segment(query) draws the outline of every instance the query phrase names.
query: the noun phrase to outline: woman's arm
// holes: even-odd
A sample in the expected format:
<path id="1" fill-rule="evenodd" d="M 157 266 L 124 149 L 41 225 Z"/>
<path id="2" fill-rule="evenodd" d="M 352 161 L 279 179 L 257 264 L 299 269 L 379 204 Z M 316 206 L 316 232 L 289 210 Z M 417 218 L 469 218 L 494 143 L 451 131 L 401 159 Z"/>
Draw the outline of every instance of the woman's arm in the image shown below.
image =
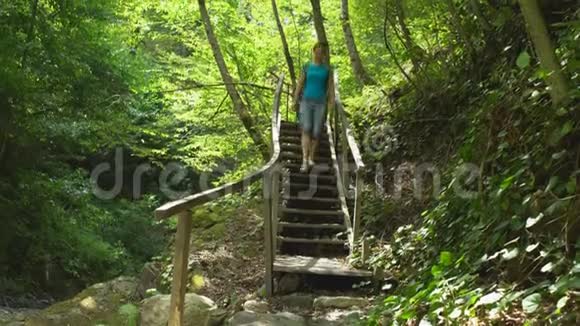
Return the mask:
<path id="1" fill-rule="evenodd" d="M 295 105 L 297 105 L 300 99 L 300 96 L 303 91 L 304 86 L 305 82 L 305 76 L 304 72 L 302 72 L 298 81 L 294 94 L 294 101 Z"/>

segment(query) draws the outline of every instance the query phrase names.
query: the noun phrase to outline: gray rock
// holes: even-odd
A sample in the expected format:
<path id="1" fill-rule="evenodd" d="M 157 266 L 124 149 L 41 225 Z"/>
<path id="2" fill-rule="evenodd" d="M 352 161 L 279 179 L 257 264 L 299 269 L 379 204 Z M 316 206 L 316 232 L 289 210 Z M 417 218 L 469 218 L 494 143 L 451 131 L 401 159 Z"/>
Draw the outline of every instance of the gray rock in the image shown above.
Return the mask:
<path id="1" fill-rule="evenodd" d="M 139 277 L 139 282 L 137 288 L 137 293 L 140 299 L 147 297 L 147 291 L 151 289 L 156 289 L 160 287 L 161 275 L 163 271 L 163 264 L 159 262 L 150 262 L 145 264 L 141 273 Z"/>
<path id="2" fill-rule="evenodd" d="M 362 312 L 358 311 L 331 311 L 322 316 L 310 321 L 309 326 L 350 326 L 357 325 L 363 316 Z"/>
<path id="3" fill-rule="evenodd" d="M 310 295 L 288 295 L 284 296 L 280 296 L 279 300 L 282 305 L 286 307 L 296 308 L 306 310 L 310 310 L 313 308 L 313 304 L 314 298 Z"/>
<path id="4" fill-rule="evenodd" d="M 213 315 L 213 313 L 217 308 L 213 301 L 206 297 L 191 293 L 187 293 L 185 299 L 184 316 L 185 326 L 207 326 L 215 323 L 210 320 Z M 170 295 L 156 295 L 143 301 L 141 307 L 140 313 L 141 319 L 140 326 L 163 326 L 167 325 L 169 317 Z"/>
<path id="5" fill-rule="evenodd" d="M 252 300 L 247 300 L 243 305 L 244 310 L 249 312 L 262 313 L 267 313 L 269 310 L 269 306 L 267 302 Z"/>
<path id="6" fill-rule="evenodd" d="M 229 321 L 227 325 L 232 326 L 307 326 L 306 321 L 303 317 L 290 313 L 286 312 L 274 314 L 264 314 L 252 313 L 244 311 L 236 313 Z"/>
<path id="7" fill-rule="evenodd" d="M 301 280 L 300 276 L 295 274 L 288 273 L 283 275 L 280 279 L 278 283 L 277 292 L 280 294 L 287 294 L 295 292 L 298 290 L 301 284 Z"/>
<path id="8" fill-rule="evenodd" d="M 86 289 L 71 299 L 53 305 L 42 311 L 36 315 L 27 317 L 24 325 L 31 326 L 50 326 L 73 325 L 78 326 L 93 325 L 98 321 L 105 324 L 119 324 L 119 321 L 126 318 L 119 314 L 119 308 L 128 302 L 132 297 L 135 292 L 137 285 L 137 280 L 129 277 L 120 277 L 108 282 L 96 284 Z"/>
<path id="9" fill-rule="evenodd" d="M 314 308 L 318 309 L 327 308 L 334 308 L 345 309 L 353 307 L 362 307 L 367 306 L 368 302 L 365 298 L 351 297 L 342 296 L 336 297 L 331 297 L 324 296 L 314 299 Z"/>

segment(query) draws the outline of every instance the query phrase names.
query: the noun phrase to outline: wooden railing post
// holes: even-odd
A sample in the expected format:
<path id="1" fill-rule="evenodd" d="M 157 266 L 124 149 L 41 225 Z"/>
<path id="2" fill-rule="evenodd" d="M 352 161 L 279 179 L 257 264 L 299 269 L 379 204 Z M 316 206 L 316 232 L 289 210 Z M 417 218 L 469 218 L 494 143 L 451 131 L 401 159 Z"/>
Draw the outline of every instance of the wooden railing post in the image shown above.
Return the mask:
<path id="1" fill-rule="evenodd" d="M 272 191 L 271 187 L 272 183 L 272 172 L 266 172 L 263 177 L 263 189 L 264 211 L 264 234 L 265 244 L 264 249 L 266 269 L 265 270 L 265 287 L 266 295 L 269 299 L 273 294 L 273 254 L 272 247 L 273 241 L 272 234 L 273 230 L 272 225 Z"/>
<path id="2" fill-rule="evenodd" d="M 276 254 L 276 241 L 275 241 L 278 230 L 279 203 L 280 191 L 280 176 L 281 174 L 278 165 L 275 165 L 273 170 L 272 177 L 272 205 L 271 223 L 272 225 L 272 257 L 274 262 Z"/>
<path id="3" fill-rule="evenodd" d="M 174 267 L 170 305 L 169 326 L 180 326 L 184 325 L 183 319 L 185 295 L 187 289 L 188 275 L 188 261 L 190 249 L 190 239 L 192 228 L 192 220 L 191 213 L 187 210 L 179 213 L 178 218 L 177 231 L 175 243 Z"/>
<path id="4" fill-rule="evenodd" d="M 341 138 L 341 176 L 340 176 L 342 181 L 345 186 L 347 192 L 347 196 L 348 198 L 349 175 L 348 158 L 348 154 L 349 154 L 347 141 L 344 133 L 342 133 Z"/>
<path id="5" fill-rule="evenodd" d="M 362 172 L 360 169 L 356 169 L 355 179 L 354 200 L 355 201 L 354 205 L 353 222 L 353 244 L 356 244 L 359 238 L 360 232 L 360 227 L 361 221 L 360 214 L 361 216 L 362 198 L 361 194 L 362 190 Z"/>

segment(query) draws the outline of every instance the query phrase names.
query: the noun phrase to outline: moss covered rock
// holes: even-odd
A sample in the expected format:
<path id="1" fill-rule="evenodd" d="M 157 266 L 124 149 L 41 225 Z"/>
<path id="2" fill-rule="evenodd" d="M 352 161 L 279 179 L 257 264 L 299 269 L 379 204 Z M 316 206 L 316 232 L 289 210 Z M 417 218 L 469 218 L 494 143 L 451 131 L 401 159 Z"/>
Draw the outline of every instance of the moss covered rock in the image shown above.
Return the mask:
<path id="1" fill-rule="evenodd" d="M 38 315 L 30 317 L 25 321 L 25 326 L 64 326 L 68 325 L 81 326 L 103 325 L 126 326 L 131 326 L 136 325 L 136 308 L 128 304 L 135 293 L 137 285 L 137 279 L 129 277 L 120 277 L 109 282 L 96 284 L 86 289 L 72 299 L 58 303 L 40 312 Z"/>

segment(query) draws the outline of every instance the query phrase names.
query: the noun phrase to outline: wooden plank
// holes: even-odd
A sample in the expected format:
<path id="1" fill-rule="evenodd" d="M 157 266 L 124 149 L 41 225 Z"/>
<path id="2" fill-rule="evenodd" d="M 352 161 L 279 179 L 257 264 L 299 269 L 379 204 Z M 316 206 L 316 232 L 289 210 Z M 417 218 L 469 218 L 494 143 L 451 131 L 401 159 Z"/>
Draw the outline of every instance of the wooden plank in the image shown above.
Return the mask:
<path id="1" fill-rule="evenodd" d="M 317 223 L 318 224 L 300 223 L 280 222 L 279 225 L 280 228 L 296 228 L 317 229 L 328 229 L 343 230 L 347 228 L 343 225 L 341 224 L 327 223 L 323 224 Z"/>
<path id="2" fill-rule="evenodd" d="M 290 196 L 286 196 L 282 198 L 285 200 L 292 201 L 306 201 L 322 203 L 334 204 L 338 204 L 340 203 L 339 199 L 335 198 L 313 197 L 308 197 Z"/>
<path id="3" fill-rule="evenodd" d="M 340 119 L 341 124 L 344 131 L 346 135 L 346 139 L 348 143 L 352 156 L 356 165 L 356 169 L 364 169 L 364 164 L 358 146 L 354 137 L 343 106 L 341 100 L 339 91 L 338 74 L 337 70 L 334 71 L 335 93 L 336 110 L 337 115 Z M 343 151 L 345 150 L 343 147 Z"/>
<path id="4" fill-rule="evenodd" d="M 272 270 L 273 262 L 273 255 L 272 222 L 271 224 L 272 219 L 271 184 L 271 173 L 266 173 L 263 177 L 263 190 L 264 212 L 264 234 L 265 242 L 264 246 L 265 264 L 266 264 L 265 271 L 265 282 L 266 296 L 270 298 L 273 294 L 273 274 Z"/>
<path id="5" fill-rule="evenodd" d="M 361 170 L 357 170 L 355 180 L 355 192 L 353 218 L 353 242 L 355 243 L 358 241 L 360 234 L 361 217 L 362 203 L 362 179 Z"/>
<path id="6" fill-rule="evenodd" d="M 352 251 L 353 245 L 352 238 L 352 224 L 346 201 L 346 187 L 342 182 L 342 178 L 337 178 L 337 182 L 338 196 L 341 205 L 341 209 L 343 213 L 344 223 L 349 233 L 349 244 Z M 336 175 L 340 175 L 340 170 L 337 159 L 336 150 L 334 139 L 330 139 L 331 156 L 334 170 Z M 327 127 L 332 132 L 331 125 L 329 121 L 326 121 Z"/>
<path id="7" fill-rule="evenodd" d="M 281 157 L 283 159 L 289 159 L 302 161 L 302 154 L 297 154 L 293 152 L 282 152 Z M 326 157 L 318 157 L 315 161 L 316 163 L 325 162 L 327 163 L 330 162 L 330 158 Z"/>
<path id="8" fill-rule="evenodd" d="M 169 326 L 180 326 L 184 325 L 183 319 L 185 295 L 188 281 L 188 261 L 190 249 L 190 239 L 192 227 L 192 218 L 189 211 L 184 211 L 179 214 L 178 219 L 177 231 L 175 243 L 174 266 L 170 304 Z"/>
<path id="9" fill-rule="evenodd" d="M 323 180 L 327 182 L 335 182 L 337 178 L 333 175 L 324 175 L 318 174 L 300 173 L 292 172 L 288 175 L 292 178 L 297 179 L 295 178 L 306 179 L 312 179 L 312 181 L 317 180 Z"/>
<path id="10" fill-rule="evenodd" d="M 372 277 L 372 272 L 370 271 L 351 268 L 339 260 L 319 257 L 293 256 L 288 256 L 278 255 L 274 263 L 274 271 L 279 272 L 299 273 L 308 274 L 343 276 L 362 277 Z"/>
<path id="11" fill-rule="evenodd" d="M 283 213 L 294 214 L 312 215 L 333 216 L 343 216 L 343 212 L 342 211 L 332 210 L 322 210 L 310 209 L 288 208 L 282 207 L 281 210 Z"/>
<path id="12" fill-rule="evenodd" d="M 297 238 L 278 236 L 277 239 L 282 242 L 293 243 L 314 244 L 318 244 L 339 245 L 343 245 L 346 243 L 344 240 L 332 239 L 315 239 Z"/>
<path id="13" fill-rule="evenodd" d="M 331 167 L 329 163 L 322 164 L 318 163 L 310 170 L 319 175 L 323 173 L 328 174 L 328 173 L 333 174 L 334 172 Z M 286 168 L 295 170 L 299 170 L 302 164 L 298 163 L 288 162 L 284 162 L 283 164 Z"/>
<path id="14" fill-rule="evenodd" d="M 324 185 L 313 185 L 306 183 L 300 183 L 292 182 L 294 183 L 290 183 L 290 188 L 294 189 L 297 188 L 303 189 L 305 191 L 310 190 L 322 190 L 337 191 L 337 190 L 336 186 Z M 311 188 L 312 185 L 312 189 Z"/>

